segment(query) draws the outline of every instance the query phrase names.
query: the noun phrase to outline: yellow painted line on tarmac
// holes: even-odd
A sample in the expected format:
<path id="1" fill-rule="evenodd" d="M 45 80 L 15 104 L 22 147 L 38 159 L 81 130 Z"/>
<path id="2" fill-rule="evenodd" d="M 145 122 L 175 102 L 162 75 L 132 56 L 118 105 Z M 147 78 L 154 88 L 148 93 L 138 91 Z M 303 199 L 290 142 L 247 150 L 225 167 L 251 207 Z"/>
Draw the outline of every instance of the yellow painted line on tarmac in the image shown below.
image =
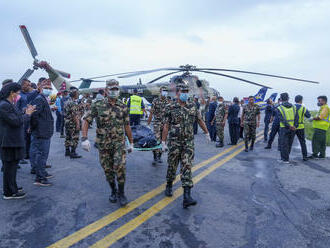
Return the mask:
<path id="1" fill-rule="evenodd" d="M 167 183 L 163 183 L 163 184 L 143 195 L 133 201 L 129 202 L 127 206 L 123 208 L 119 208 L 119 209 L 86 226 L 64 238 L 47 247 L 49 248 L 67 248 L 75 244 L 110 224 L 122 217 L 148 201 L 159 194 L 164 191 L 166 184 Z M 235 146 L 233 146 L 214 156 L 192 167 L 192 172 L 193 172 L 205 166 L 211 162 L 235 149 L 239 146 L 243 144 L 243 142 L 241 142 Z M 180 179 L 180 175 L 177 176 L 173 183 L 177 183 Z M 263 133 L 261 131 L 258 136 Z"/>
<path id="2" fill-rule="evenodd" d="M 172 197 L 165 197 L 138 216 L 132 220 L 118 228 L 114 231 L 90 247 L 93 248 L 104 248 L 109 247 L 117 241 L 125 236 L 145 222 L 163 209 L 168 205 L 174 201 L 184 193 L 181 187 L 175 190 Z M 193 178 L 194 184 L 198 183 L 202 179 L 227 162 L 238 155 L 245 147 L 241 147 L 230 155 L 211 166 L 206 169 Z M 263 137 L 258 137 L 258 141 Z"/>

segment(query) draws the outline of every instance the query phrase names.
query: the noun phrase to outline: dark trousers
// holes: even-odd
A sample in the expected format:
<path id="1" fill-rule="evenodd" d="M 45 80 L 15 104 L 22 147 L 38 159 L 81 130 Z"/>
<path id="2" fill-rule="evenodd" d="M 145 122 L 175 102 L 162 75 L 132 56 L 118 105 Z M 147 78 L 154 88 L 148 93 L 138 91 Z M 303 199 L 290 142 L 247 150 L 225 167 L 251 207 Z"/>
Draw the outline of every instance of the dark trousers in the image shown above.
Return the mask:
<path id="1" fill-rule="evenodd" d="M 245 138 L 243 137 L 244 127 L 240 126 L 239 131 L 239 138 L 243 138 L 241 139 Z M 241 123 L 241 118 L 239 118 L 239 123 Z"/>
<path id="2" fill-rule="evenodd" d="M 63 123 L 62 122 L 62 114 L 58 111 L 56 111 L 56 118 L 57 116 L 56 121 L 56 132 L 61 132 L 61 128 Z"/>
<path id="3" fill-rule="evenodd" d="M 197 121 L 195 121 L 193 126 L 194 130 L 194 134 L 197 134 L 198 132 L 198 125 Z"/>
<path id="4" fill-rule="evenodd" d="M 272 125 L 271 132 L 269 136 L 268 142 L 268 146 L 270 146 L 271 147 L 276 135 L 277 133 L 278 135 L 278 148 L 280 148 L 280 133 L 279 135 L 280 128 L 280 124 L 274 123 Z"/>
<path id="5" fill-rule="evenodd" d="M 32 168 L 36 171 L 36 177 L 39 179 L 45 179 L 47 173 L 45 168 L 49 153 L 50 145 L 50 139 L 45 139 L 37 138 L 32 135 L 31 143 L 30 156 L 30 160 Z"/>
<path id="6" fill-rule="evenodd" d="M 139 125 L 140 125 L 140 123 L 141 115 L 135 114 L 130 114 L 130 126 Z"/>
<path id="7" fill-rule="evenodd" d="M 240 125 L 235 123 L 229 123 L 229 131 L 231 142 L 231 144 L 236 145 L 238 141 L 239 137 L 240 127 Z"/>
<path id="8" fill-rule="evenodd" d="M 303 158 L 306 158 L 307 156 L 307 149 L 305 137 L 305 129 L 297 129 L 296 131 L 296 135 L 298 138 L 301 148 Z"/>
<path id="9" fill-rule="evenodd" d="M 18 192 L 17 185 L 16 181 L 17 167 L 19 161 L 17 160 L 13 161 L 2 161 L 3 165 L 3 191 L 5 196 L 10 196 L 17 193 Z"/>
<path id="10" fill-rule="evenodd" d="M 281 136 L 280 140 L 281 146 L 280 144 L 280 149 L 281 159 L 284 161 L 289 161 L 289 157 L 294 139 L 295 135 L 295 131 L 291 131 L 291 130 L 284 127 L 282 128 L 280 128 L 280 136 Z"/>
<path id="11" fill-rule="evenodd" d="M 31 139 L 31 133 L 27 130 L 25 130 L 25 150 L 26 148 L 25 153 L 25 159 L 29 159 L 30 155 L 30 151 Z"/>
<path id="12" fill-rule="evenodd" d="M 210 127 L 209 132 L 209 133 L 211 141 L 216 141 L 216 127 L 215 122 L 212 126 L 211 123 L 209 123 L 209 129 Z"/>
<path id="13" fill-rule="evenodd" d="M 65 115 L 61 114 L 61 119 L 60 134 L 63 135 L 64 135 L 64 129 L 65 123 L 64 116 Z"/>
<path id="14" fill-rule="evenodd" d="M 325 158 L 326 154 L 326 131 L 324 130 L 319 129 L 315 128 L 312 140 L 312 145 L 313 155 L 315 156 L 319 156 L 323 158 Z"/>
<path id="15" fill-rule="evenodd" d="M 264 132 L 264 140 L 267 141 L 268 139 L 268 135 L 270 122 L 268 121 L 263 122 L 265 123 Z"/>

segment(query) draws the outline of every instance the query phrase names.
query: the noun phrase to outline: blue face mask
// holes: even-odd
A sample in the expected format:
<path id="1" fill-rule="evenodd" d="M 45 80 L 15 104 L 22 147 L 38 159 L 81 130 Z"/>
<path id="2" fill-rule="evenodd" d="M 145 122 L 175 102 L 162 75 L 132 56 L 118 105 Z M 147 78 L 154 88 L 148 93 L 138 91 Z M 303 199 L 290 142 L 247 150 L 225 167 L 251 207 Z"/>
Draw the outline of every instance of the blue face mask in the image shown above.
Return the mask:
<path id="1" fill-rule="evenodd" d="M 52 94 L 52 90 L 50 89 L 43 89 L 42 92 L 43 95 L 48 96 Z"/>
<path id="2" fill-rule="evenodd" d="M 186 102 L 188 99 L 188 93 L 180 93 L 180 99 L 182 102 Z"/>

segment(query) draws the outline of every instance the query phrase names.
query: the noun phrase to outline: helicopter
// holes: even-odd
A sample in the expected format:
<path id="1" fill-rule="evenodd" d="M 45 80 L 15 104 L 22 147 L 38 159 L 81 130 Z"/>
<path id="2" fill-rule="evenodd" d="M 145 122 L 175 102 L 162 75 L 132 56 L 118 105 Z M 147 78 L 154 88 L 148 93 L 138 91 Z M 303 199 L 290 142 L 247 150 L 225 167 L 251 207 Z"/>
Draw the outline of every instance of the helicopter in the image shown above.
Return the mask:
<path id="1" fill-rule="evenodd" d="M 39 62 L 37 58 L 38 54 L 30 35 L 25 25 L 20 25 L 19 27 L 26 43 L 29 49 L 33 59 L 33 64 L 32 69 L 30 68 L 26 70 L 26 71 L 21 77 L 18 81 L 18 82 L 20 85 L 23 80 L 24 79 L 28 79 L 33 73 L 33 72 L 39 68 L 38 64 Z M 72 76 L 68 73 L 60 70 L 56 70 L 55 68 L 56 73 L 57 73 L 66 78 L 70 78 Z"/>
<path id="2" fill-rule="evenodd" d="M 190 89 L 190 95 L 199 95 L 202 101 L 208 96 L 219 95 L 218 91 L 209 87 L 209 83 L 205 80 L 201 80 L 191 72 L 215 75 L 267 88 L 271 90 L 271 87 L 239 77 L 228 74 L 226 73 L 235 73 L 269 77 L 318 84 L 319 82 L 291 77 L 242 70 L 221 68 L 200 68 L 196 66 L 187 64 L 176 67 L 159 68 L 155 69 L 111 74 L 107 75 L 88 78 L 82 78 L 78 80 L 69 81 L 64 78 L 70 78 L 70 74 L 53 68 L 45 62 L 47 65 L 46 67 L 39 66 L 42 64 L 35 58 L 38 54 L 25 25 L 19 25 L 20 29 L 33 58 L 33 69 L 28 69 L 20 80 L 27 78 L 37 69 L 40 68 L 46 69 L 56 89 L 60 91 L 71 88 L 73 82 L 81 81 L 82 83 L 79 87 L 79 91 L 81 94 L 90 93 L 96 94 L 100 89 L 104 89 L 104 87 L 98 88 L 89 88 L 93 82 L 105 82 L 105 80 L 95 80 L 97 79 L 113 77 L 124 78 L 129 78 L 151 73 L 163 71 L 166 73 L 150 81 L 145 84 L 139 83 L 136 85 L 129 85 L 120 87 L 122 95 L 129 94 L 135 89 L 136 89 L 144 94 L 150 99 L 151 97 L 158 96 L 160 92 L 159 90 L 161 86 L 166 85 L 170 88 L 170 95 L 173 99 L 175 95 L 175 89 L 177 84 L 183 82 L 189 85 Z M 157 81 L 171 75 L 173 75 L 170 79 L 169 82 L 158 83 Z M 174 75 L 179 73 L 182 75 Z"/>

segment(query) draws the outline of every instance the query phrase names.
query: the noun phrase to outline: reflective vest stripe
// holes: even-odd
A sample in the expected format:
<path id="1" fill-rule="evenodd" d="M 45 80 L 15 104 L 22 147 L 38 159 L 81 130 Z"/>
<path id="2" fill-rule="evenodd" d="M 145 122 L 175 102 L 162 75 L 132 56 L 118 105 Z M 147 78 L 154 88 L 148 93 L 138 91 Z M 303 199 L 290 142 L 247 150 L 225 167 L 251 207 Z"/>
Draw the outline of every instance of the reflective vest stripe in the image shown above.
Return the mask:
<path id="1" fill-rule="evenodd" d="M 286 120 L 289 124 L 289 125 L 293 126 L 294 124 L 295 117 L 296 111 L 296 109 L 294 105 L 292 108 L 289 108 L 284 109 L 283 105 L 279 106 L 280 113 L 281 113 L 285 121 Z M 282 121 L 280 124 L 280 127 L 285 127 L 285 125 Z M 292 109 L 292 113 L 290 113 L 288 112 Z M 289 114 L 289 118 L 288 119 L 287 114 Z"/>
<path id="2" fill-rule="evenodd" d="M 318 115 L 319 117 L 324 108 L 327 108 L 328 110 L 328 116 L 326 118 L 319 120 L 314 120 L 313 123 L 313 128 L 315 128 L 327 131 L 330 125 L 330 107 L 329 109 L 328 105 L 324 105 L 323 107 L 322 105 L 319 111 L 319 115 Z"/>
<path id="3" fill-rule="evenodd" d="M 298 125 L 297 129 L 304 129 L 304 121 L 306 110 L 307 109 L 303 106 L 301 106 L 297 112 L 298 114 Z"/>
<path id="4" fill-rule="evenodd" d="M 137 114 L 141 115 L 143 114 L 142 107 L 142 98 L 138 96 L 134 95 L 130 97 L 130 114 Z"/>

